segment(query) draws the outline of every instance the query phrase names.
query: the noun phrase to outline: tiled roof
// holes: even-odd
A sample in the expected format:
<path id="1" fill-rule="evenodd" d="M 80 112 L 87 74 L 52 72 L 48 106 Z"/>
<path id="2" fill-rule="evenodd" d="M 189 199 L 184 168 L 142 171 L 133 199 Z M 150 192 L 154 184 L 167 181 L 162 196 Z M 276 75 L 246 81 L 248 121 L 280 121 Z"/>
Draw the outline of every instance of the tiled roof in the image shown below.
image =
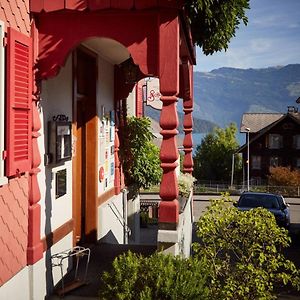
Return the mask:
<path id="1" fill-rule="evenodd" d="M 285 115 L 281 113 L 244 113 L 242 117 L 240 132 L 243 133 L 247 132 L 246 128 L 249 128 L 251 133 L 255 133 L 259 131 L 273 123 L 277 121 Z"/>
<path id="2" fill-rule="evenodd" d="M 29 5 L 29 0 L 1 0 L 0 3 L 0 20 L 4 21 L 5 22 L 7 27 L 11 27 L 18 31 L 22 33 L 27 34 L 30 32 L 30 28 Z"/>

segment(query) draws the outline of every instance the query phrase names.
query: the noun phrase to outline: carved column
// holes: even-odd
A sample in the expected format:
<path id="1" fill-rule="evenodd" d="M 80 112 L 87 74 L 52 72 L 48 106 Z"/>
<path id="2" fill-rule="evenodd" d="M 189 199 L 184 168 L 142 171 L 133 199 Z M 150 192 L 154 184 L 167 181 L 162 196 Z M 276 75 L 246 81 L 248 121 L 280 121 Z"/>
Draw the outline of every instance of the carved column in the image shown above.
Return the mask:
<path id="1" fill-rule="evenodd" d="M 177 176 L 175 170 L 178 164 L 177 160 L 179 156 L 176 140 L 178 122 L 178 118 L 176 106 L 177 102 L 177 96 L 179 92 L 179 21 L 176 12 L 164 12 L 160 17 L 159 46 L 159 73 L 161 100 L 163 103 L 160 119 L 161 133 L 163 140 L 161 145 L 160 154 L 161 165 L 163 172 L 160 188 L 160 192 L 161 202 L 159 208 L 159 229 L 171 231 L 176 230 L 179 219 L 178 186 Z M 167 245 L 169 238 L 164 239 L 164 231 L 159 231 L 159 243 L 165 244 L 158 247 L 172 247 L 171 245 Z M 176 244 L 176 240 L 169 244 Z M 170 231 L 167 235 L 171 234 Z"/>
<path id="2" fill-rule="evenodd" d="M 41 216 L 41 208 L 39 203 L 41 196 L 37 176 L 40 171 L 39 166 L 41 162 L 41 158 L 38 146 L 38 142 L 37 140 L 40 135 L 39 131 L 41 127 L 41 123 L 39 115 L 38 106 L 40 91 L 36 81 L 36 74 L 37 70 L 35 69 L 32 80 L 33 84 L 32 109 L 32 162 L 31 166 L 29 182 L 29 204 L 28 237 L 27 260 L 27 265 L 32 265 L 43 257 L 43 246 L 40 238 Z M 33 44 L 33 62 L 36 63 L 37 59 L 37 33 L 35 27 L 33 23 L 32 28 Z"/>
<path id="3" fill-rule="evenodd" d="M 27 258 L 27 264 L 32 265 L 43 257 L 43 246 L 40 235 L 41 227 L 41 207 L 39 203 L 41 196 L 37 176 L 41 170 L 38 168 L 41 163 L 41 156 L 39 151 L 37 139 L 40 135 L 39 131 L 41 128 L 41 123 L 38 108 L 38 103 L 40 95 L 40 91 L 36 81 L 37 69 L 34 69 L 32 81 L 33 82 L 32 95 L 32 159 L 29 182 L 29 197 L 28 220 L 28 235 Z M 34 65 L 36 65 L 37 59 L 37 32 L 33 22 L 32 29 L 33 45 L 33 59 Z"/>
<path id="4" fill-rule="evenodd" d="M 193 170 L 193 159 L 192 155 L 193 145 L 192 135 L 193 127 L 193 120 L 192 116 L 193 108 L 193 93 L 192 89 L 193 85 L 193 66 L 189 64 L 187 60 L 183 64 L 183 70 L 184 92 L 183 107 L 184 115 L 183 128 L 185 135 L 183 143 L 184 151 L 185 152 L 183 164 L 183 169 L 184 173 L 192 174 Z"/>
<path id="5" fill-rule="evenodd" d="M 176 107 L 177 98 L 175 95 L 171 96 L 164 95 L 163 91 L 161 89 L 161 100 L 163 103 L 160 119 L 161 132 L 163 139 L 161 146 L 160 153 L 161 166 L 163 170 L 162 180 L 160 187 L 160 196 L 162 201 L 159 208 L 159 228 L 164 229 L 175 230 L 177 226 L 179 214 L 178 195 L 178 185 L 176 172 L 175 170 L 178 165 L 177 160 L 179 155 L 178 152 L 176 140 L 178 121 L 178 117 Z"/>

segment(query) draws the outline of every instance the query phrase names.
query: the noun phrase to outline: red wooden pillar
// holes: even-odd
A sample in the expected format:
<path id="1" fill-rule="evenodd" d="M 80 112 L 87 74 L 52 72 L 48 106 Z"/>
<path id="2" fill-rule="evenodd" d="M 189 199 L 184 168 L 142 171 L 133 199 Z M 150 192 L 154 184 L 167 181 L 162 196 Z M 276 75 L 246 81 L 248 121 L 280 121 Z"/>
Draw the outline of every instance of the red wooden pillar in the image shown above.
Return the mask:
<path id="1" fill-rule="evenodd" d="M 163 103 L 160 119 L 161 132 L 163 139 L 161 146 L 160 153 L 161 166 L 163 170 L 160 192 L 161 201 L 159 209 L 159 229 L 176 230 L 179 218 L 178 187 L 177 176 L 175 170 L 177 166 L 178 152 L 176 141 L 178 118 L 176 106 L 177 100 L 177 96 L 179 92 L 179 25 L 177 15 L 173 17 L 165 12 L 160 16 L 159 41 L 159 72 L 161 100 Z"/>
<path id="2" fill-rule="evenodd" d="M 29 184 L 29 204 L 28 237 L 27 260 L 27 264 L 31 265 L 41 259 L 43 255 L 43 246 L 40 238 L 41 218 L 41 208 L 39 203 L 41 196 L 38 183 L 37 175 L 40 171 L 39 166 L 41 162 L 41 158 L 38 146 L 37 139 L 40 135 L 39 131 L 41 127 L 41 124 L 39 116 L 38 107 L 39 96 L 40 94 L 39 88 L 36 83 L 36 73 L 34 73 L 32 79 L 33 83 L 32 112 L 32 162 L 31 166 Z M 33 45 L 33 62 L 36 63 L 36 59 L 38 55 L 36 51 L 35 43 L 37 40 L 37 33 L 36 29 L 34 25 L 32 25 Z"/>
<path id="3" fill-rule="evenodd" d="M 184 93 L 183 98 L 183 103 L 184 119 L 183 124 L 185 135 L 183 143 L 184 151 L 185 152 L 183 164 L 183 169 L 184 173 L 192 174 L 193 168 L 193 160 L 192 156 L 193 144 L 192 136 L 193 126 L 193 120 L 192 116 L 193 108 L 193 93 L 192 89 L 193 85 L 193 67 L 187 60 L 184 61 L 182 66 L 183 68 Z"/>

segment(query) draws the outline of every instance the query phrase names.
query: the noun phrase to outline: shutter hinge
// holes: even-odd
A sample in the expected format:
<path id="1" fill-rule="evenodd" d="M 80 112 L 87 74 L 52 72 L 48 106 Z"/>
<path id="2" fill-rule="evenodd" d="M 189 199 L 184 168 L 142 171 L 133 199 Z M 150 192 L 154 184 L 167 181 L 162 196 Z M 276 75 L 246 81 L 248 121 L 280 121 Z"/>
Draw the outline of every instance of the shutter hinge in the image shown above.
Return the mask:
<path id="1" fill-rule="evenodd" d="M 7 45 L 7 37 L 3 37 L 3 47 L 6 47 Z"/>
<path id="2" fill-rule="evenodd" d="M 4 161 L 7 157 L 7 152 L 8 151 L 4 150 L 2 152 L 2 158 Z"/>

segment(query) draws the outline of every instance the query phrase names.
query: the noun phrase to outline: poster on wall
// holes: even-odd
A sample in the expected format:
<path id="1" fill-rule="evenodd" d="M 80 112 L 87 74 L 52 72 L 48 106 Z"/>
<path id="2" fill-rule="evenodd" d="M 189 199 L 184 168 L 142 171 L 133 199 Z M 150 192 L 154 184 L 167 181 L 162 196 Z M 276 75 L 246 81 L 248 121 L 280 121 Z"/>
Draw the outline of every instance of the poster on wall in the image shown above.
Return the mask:
<path id="1" fill-rule="evenodd" d="M 105 174 L 108 174 L 109 168 L 109 163 L 108 159 L 106 160 L 105 161 L 105 166 L 104 164 L 105 170 Z"/>
<path id="2" fill-rule="evenodd" d="M 100 127 L 99 132 L 100 138 L 106 137 L 105 136 L 105 122 L 103 120 L 100 120 L 99 124 L 100 122 Z"/>
<path id="3" fill-rule="evenodd" d="M 103 165 L 105 160 L 105 139 L 102 137 L 100 137 L 99 140 L 99 164 Z"/>
<path id="4" fill-rule="evenodd" d="M 110 175 L 113 176 L 114 174 L 114 162 L 111 162 L 110 169 Z"/>

